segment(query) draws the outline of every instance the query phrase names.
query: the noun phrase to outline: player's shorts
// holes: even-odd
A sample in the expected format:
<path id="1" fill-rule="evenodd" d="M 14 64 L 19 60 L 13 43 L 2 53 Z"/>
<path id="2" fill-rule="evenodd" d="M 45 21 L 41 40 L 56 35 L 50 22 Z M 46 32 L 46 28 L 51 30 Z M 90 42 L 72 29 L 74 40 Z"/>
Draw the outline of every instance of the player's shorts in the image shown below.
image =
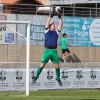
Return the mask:
<path id="1" fill-rule="evenodd" d="M 57 64 L 59 64 L 59 57 L 57 51 L 57 49 L 48 49 L 46 47 L 42 56 L 42 61 L 41 62 L 45 64 L 50 60 L 48 59 L 50 59 L 52 63 Z"/>
<path id="2" fill-rule="evenodd" d="M 67 49 L 62 49 L 62 53 L 65 54 L 66 52 L 70 53 L 70 51 L 67 47 Z"/>

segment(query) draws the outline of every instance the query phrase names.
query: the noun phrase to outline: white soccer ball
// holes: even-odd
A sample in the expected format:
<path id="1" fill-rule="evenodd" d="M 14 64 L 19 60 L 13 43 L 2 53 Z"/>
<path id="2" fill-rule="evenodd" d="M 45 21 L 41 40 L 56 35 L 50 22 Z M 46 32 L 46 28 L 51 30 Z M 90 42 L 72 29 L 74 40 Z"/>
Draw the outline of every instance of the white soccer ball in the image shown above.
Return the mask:
<path id="1" fill-rule="evenodd" d="M 55 9 L 56 12 L 61 11 L 61 7 L 60 6 L 56 6 Z"/>

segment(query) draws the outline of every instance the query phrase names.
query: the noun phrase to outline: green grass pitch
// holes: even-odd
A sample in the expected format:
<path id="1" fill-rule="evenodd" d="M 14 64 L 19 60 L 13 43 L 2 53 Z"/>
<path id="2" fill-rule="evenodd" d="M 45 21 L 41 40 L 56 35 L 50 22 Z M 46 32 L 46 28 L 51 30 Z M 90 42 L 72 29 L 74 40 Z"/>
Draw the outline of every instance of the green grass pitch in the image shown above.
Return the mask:
<path id="1" fill-rule="evenodd" d="M 100 100 L 100 90 L 47 90 L 43 91 L 38 91 L 30 92 L 30 96 L 19 96 L 21 95 L 17 96 L 9 96 L 11 95 L 7 96 L 0 96 L 0 100 Z"/>

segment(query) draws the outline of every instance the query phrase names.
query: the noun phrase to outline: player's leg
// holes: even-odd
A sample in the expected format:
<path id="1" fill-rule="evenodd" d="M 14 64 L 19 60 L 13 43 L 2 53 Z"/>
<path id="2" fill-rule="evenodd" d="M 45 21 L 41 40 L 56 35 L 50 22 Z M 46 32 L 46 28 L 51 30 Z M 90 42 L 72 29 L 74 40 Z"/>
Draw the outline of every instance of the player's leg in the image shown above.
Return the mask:
<path id="1" fill-rule="evenodd" d="M 65 59 L 68 60 L 68 55 L 70 54 L 70 50 L 67 48 L 66 50 Z"/>
<path id="2" fill-rule="evenodd" d="M 56 80 L 57 80 L 59 85 L 62 86 L 62 83 L 60 79 L 60 73 L 59 62 L 59 58 L 56 48 L 53 52 L 52 50 L 51 59 L 51 60 L 55 67 L 56 76 Z"/>
<path id="3" fill-rule="evenodd" d="M 40 66 L 39 65 L 36 73 L 36 78 L 39 78 L 39 76 L 43 69 L 45 65 L 44 63 L 41 63 Z"/>
<path id="4" fill-rule="evenodd" d="M 67 54 L 66 49 L 63 49 L 62 51 L 63 55 L 62 58 L 64 61 L 65 63 L 66 61 L 66 56 Z"/>
<path id="5" fill-rule="evenodd" d="M 33 85 L 39 77 L 40 74 L 48 61 L 49 61 L 50 57 L 50 52 L 49 54 L 48 49 L 47 51 L 45 48 L 44 53 L 42 57 L 42 60 L 40 66 L 38 66 L 38 68 L 36 72 L 36 74 L 33 79 L 33 83 L 32 81 Z"/>
<path id="6" fill-rule="evenodd" d="M 32 84 L 33 83 L 34 84 L 39 77 L 39 76 L 43 69 L 45 65 L 44 63 L 41 63 L 39 67 L 38 65 L 38 70 L 37 68 L 36 74 L 33 78 Z"/>
<path id="7" fill-rule="evenodd" d="M 63 57 L 62 57 L 64 61 L 65 63 L 67 59 L 68 61 L 68 54 L 70 54 L 70 50 L 68 48 L 63 50 L 62 49 L 63 55 Z"/>
<path id="8" fill-rule="evenodd" d="M 62 83 L 60 79 L 60 71 L 59 64 L 54 64 L 56 73 L 56 80 L 57 80 L 59 85 L 62 86 Z"/>

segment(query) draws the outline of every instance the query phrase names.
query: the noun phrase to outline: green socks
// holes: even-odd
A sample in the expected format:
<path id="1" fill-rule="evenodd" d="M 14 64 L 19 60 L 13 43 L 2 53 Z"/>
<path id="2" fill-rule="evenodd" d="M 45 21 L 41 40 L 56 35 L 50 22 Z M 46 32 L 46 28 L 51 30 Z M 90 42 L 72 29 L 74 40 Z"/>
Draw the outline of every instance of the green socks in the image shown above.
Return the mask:
<path id="1" fill-rule="evenodd" d="M 60 68 L 56 68 L 55 71 L 56 69 L 56 80 L 60 80 Z"/>
<path id="2" fill-rule="evenodd" d="M 60 68 L 56 68 L 55 70 L 56 72 L 56 80 L 60 80 Z M 43 68 L 42 68 L 39 66 L 36 73 L 36 78 L 38 78 L 40 74 L 41 73 Z"/>
<path id="3" fill-rule="evenodd" d="M 40 74 L 41 73 L 43 68 L 42 68 L 39 66 L 36 73 L 36 78 L 38 78 Z"/>

